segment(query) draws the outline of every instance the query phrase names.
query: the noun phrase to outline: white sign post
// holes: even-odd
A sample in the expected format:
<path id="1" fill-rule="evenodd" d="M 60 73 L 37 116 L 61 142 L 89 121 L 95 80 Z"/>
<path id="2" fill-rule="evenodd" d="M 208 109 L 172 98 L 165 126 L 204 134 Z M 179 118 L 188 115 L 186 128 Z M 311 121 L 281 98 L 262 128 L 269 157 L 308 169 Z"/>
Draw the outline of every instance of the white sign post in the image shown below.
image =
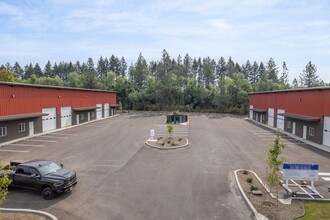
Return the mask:
<path id="1" fill-rule="evenodd" d="M 155 135 L 155 133 L 154 129 L 151 129 L 150 132 L 150 138 L 152 141 Z"/>

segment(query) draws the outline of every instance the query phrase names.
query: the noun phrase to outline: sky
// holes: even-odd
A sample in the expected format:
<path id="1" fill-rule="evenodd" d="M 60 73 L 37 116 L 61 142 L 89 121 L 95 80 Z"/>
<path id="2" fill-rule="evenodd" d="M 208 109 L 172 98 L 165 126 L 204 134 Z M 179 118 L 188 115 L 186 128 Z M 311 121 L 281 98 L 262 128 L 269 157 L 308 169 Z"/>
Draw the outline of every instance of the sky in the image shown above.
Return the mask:
<path id="1" fill-rule="evenodd" d="M 183 56 L 187 53 L 192 57 L 210 57 L 218 61 L 222 55 L 226 60 L 231 56 L 234 61 L 243 64 L 248 60 L 266 63 L 272 56 L 280 70 L 284 60 L 289 70 L 290 82 L 301 73 L 309 61 L 316 65 L 318 76 L 326 82 L 330 82 L 330 0 L 219 0 L 116 0 L 28 0 L 0 0 L 0 64 L 19 62 L 21 66 L 37 62 L 43 67 L 49 59 L 52 63 L 61 61 L 84 62 L 91 56 L 96 64 L 100 56 L 109 57 L 113 54 L 119 58 L 124 57 L 129 64 L 136 61 L 140 52 L 148 62 L 159 60 L 164 48 L 172 58 L 177 58 L 179 54 Z"/>

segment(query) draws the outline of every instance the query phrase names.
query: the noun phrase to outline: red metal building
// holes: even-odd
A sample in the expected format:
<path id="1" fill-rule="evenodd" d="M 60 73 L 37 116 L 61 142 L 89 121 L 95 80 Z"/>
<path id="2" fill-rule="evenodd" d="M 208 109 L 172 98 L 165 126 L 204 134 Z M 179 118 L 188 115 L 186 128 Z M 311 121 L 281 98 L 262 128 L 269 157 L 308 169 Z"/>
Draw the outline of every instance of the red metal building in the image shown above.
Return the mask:
<path id="1" fill-rule="evenodd" d="M 116 92 L 110 91 L 86 89 L 63 87 L 47 86 L 26 84 L 16 83 L 0 82 L 0 142 L 2 142 L 54 129 L 66 127 L 109 116 L 116 114 Z"/>
<path id="2" fill-rule="evenodd" d="M 307 88 L 287 90 L 253 93 L 249 94 L 249 103 L 250 105 L 249 118 L 272 127 L 278 128 L 310 141 L 330 147 L 330 87 L 319 87 L 317 88 Z"/>

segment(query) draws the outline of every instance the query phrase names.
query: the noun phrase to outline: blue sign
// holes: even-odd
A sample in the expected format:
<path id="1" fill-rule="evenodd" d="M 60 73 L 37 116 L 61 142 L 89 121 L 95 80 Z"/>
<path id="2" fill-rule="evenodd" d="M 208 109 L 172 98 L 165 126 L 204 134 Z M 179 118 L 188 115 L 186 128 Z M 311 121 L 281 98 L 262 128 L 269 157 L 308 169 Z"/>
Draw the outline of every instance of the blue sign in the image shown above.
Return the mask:
<path id="1" fill-rule="evenodd" d="M 283 179 L 288 180 L 288 179 L 297 180 L 309 180 L 311 181 L 318 180 L 318 175 L 319 165 L 317 164 L 289 164 L 285 163 L 284 165 L 283 163 Z"/>
<path id="2" fill-rule="evenodd" d="M 283 164 L 283 169 L 296 170 L 319 170 L 319 165 L 317 164 Z"/>

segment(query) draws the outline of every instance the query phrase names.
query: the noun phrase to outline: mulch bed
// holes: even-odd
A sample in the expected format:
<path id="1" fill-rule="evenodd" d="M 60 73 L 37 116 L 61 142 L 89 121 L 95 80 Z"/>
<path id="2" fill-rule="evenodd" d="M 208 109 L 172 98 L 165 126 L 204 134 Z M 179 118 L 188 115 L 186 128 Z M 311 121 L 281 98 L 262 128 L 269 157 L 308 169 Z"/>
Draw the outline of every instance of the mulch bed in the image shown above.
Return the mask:
<path id="1" fill-rule="evenodd" d="M 271 220 L 279 220 L 277 219 L 286 220 L 291 220 L 301 216 L 304 214 L 304 205 L 303 201 L 293 200 L 290 205 L 283 204 L 277 200 L 271 197 L 263 186 L 258 180 L 253 173 L 249 172 L 247 174 L 243 174 L 243 171 L 240 171 L 236 174 L 238 175 L 238 179 L 245 193 L 250 201 L 258 212 L 266 217 Z M 262 190 L 262 195 L 253 195 L 251 190 L 251 186 L 257 187 L 261 192 Z M 247 178 L 252 178 L 252 183 L 246 182 Z"/>
<path id="2" fill-rule="evenodd" d="M 168 137 L 166 138 L 160 137 L 155 140 L 157 141 L 148 141 L 148 143 L 155 146 L 159 148 L 165 148 L 163 149 L 169 148 L 167 149 L 180 147 L 188 143 L 186 138 L 174 137 Z"/>
<path id="3" fill-rule="evenodd" d="M 49 218 L 47 217 L 32 213 L 21 212 L 5 211 L 0 211 L 0 220 L 48 220 Z"/>

